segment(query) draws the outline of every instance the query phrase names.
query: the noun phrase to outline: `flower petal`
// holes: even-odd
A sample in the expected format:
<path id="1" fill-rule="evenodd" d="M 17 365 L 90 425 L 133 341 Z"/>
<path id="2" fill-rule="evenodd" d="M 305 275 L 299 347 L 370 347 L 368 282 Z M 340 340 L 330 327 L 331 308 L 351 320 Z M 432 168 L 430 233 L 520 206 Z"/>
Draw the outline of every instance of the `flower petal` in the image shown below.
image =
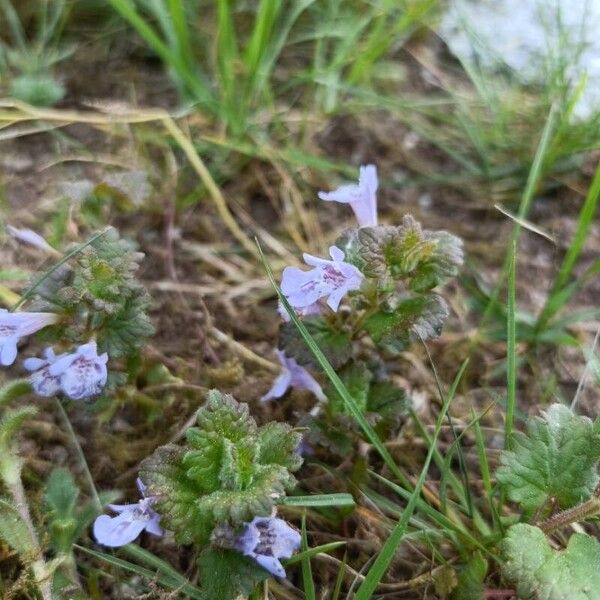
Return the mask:
<path id="1" fill-rule="evenodd" d="M 275 380 L 270 390 L 260 398 L 260 402 L 264 402 L 282 397 L 286 392 L 290 386 L 291 380 L 292 378 L 290 373 L 286 368 Z"/>
<path id="2" fill-rule="evenodd" d="M 256 555 L 251 557 L 262 567 L 273 575 L 279 577 L 284 578 L 286 575 L 285 571 L 283 567 L 278 559 L 274 557 L 261 555 Z"/>
<path id="3" fill-rule="evenodd" d="M 35 357 L 31 357 L 24 360 L 22 364 L 25 369 L 29 371 L 35 371 L 42 368 L 48 364 L 48 361 Z"/>
<path id="4" fill-rule="evenodd" d="M 18 337 L 10 337 L 3 340 L 0 350 L 0 363 L 4 366 L 8 366 L 14 363 L 17 355 L 17 345 Z"/>
<path id="5" fill-rule="evenodd" d="M 7 223 L 6 229 L 9 234 L 19 241 L 30 245 L 49 253 L 55 254 L 58 252 L 53 248 L 52 248 L 44 238 L 32 230 L 30 229 L 20 229 L 8 224 Z"/>
<path id="6" fill-rule="evenodd" d="M 124 512 L 113 518 L 106 515 L 101 515 L 95 519 L 93 529 L 94 537 L 100 544 L 111 547 L 117 547 L 125 545 L 135 540 L 143 530 L 147 523 L 145 520 L 135 519 L 130 512 Z"/>

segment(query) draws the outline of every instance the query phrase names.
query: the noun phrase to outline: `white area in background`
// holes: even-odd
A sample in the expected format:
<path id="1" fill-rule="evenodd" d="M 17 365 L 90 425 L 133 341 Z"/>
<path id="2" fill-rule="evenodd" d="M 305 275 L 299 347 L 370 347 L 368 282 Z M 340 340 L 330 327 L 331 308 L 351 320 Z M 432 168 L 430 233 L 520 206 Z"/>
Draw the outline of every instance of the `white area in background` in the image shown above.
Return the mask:
<path id="1" fill-rule="evenodd" d="M 586 118 L 600 111 L 600 0 L 450 0 L 440 26 L 440 34 L 454 54 L 462 61 L 472 61 L 476 59 L 478 64 L 491 71 L 504 63 L 509 66 L 521 80 L 527 83 L 542 82 L 548 58 L 558 55 L 570 57 L 573 62 L 569 67 L 568 73 L 572 86 L 577 86 L 585 74 L 589 78 L 575 111 L 578 118 Z"/>

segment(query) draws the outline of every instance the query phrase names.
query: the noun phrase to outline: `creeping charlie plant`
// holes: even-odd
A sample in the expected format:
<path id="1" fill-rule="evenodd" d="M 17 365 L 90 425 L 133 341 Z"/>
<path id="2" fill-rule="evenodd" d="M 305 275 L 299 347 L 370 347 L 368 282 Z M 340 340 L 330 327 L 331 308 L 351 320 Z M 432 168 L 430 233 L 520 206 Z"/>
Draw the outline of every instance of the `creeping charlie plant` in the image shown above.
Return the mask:
<path id="1" fill-rule="evenodd" d="M 378 177 L 375 165 L 360 166 L 359 183 L 343 186 L 332 192 L 319 192 L 319 199 L 350 205 L 359 227 L 343 231 L 329 251 L 330 259 L 304 254 L 304 261 L 310 268 L 286 267 L 282 275 L 281 290 L 359 405 L 382 435 L 389 434 L 399 423 L 408 406 L 405 391 L 394 384 L 386 361 L 404 350 L 413 342 L 438 336 L 449 313 L 447 303 L 435 290 L 456 275 L 463 261 L 462 240 L 448 232 L 424 230 L 409 214 L 397 225 L 378 225 L 377 202 Z M 342 400 L 332 386 L 321 387 L 317 380 L 318 366 L 289 317 L 284 307 L 280 305 L 279 312 L 283 319 L 277 355 L 284 369 L 262 400 L 281 398 L 290 387 L 312 391 L 319 403 L 301 423 L 309 427 L 308 444 L 322 444 L 345 456 L 359 434 Z"/>
<path id="2" fill-rule="evenodd" d="M 282 321 L 276 354 L 282 370 L 259 401 L 268 403 L 285 397 L 292 388 L 313 394 L 316 406 L 294 426 L 274 421 L 259 426 L 246 405 L 217 390 L 211 390 L 182 443 L 161 445 L 141 462 L 137 482 L 139 496 L 129 503 L 115 505 L 113 493 L 100 494 L 90 506 L 77 506 L 78 488 L 69 472 L 57 468 L 48 479 L 44 496 L 49 534 L 38 538 L 21 483 L 22 460 L 14 440 L 21 423 L 35 412 L 35 407 L 6 408 L 8 403 L 24 393 L 76 404 L 103 395 L 108 397 L 127 381 L 126 372 L 153 331 L 149 316 L 150 298 L 135 276 L 142 256 L 111 227 L 60 254 L 35 232 L 12 228 L 8 231 L 20 242 L 36 247 L 57 262 L 33 280 L 13 310 L 0 310 L 0 364 L 7 367 L 19 361 L 28 376 L 0 388 L 0 478 L 8 495 L 0 500 L 0 536 L 15 549 L 34 576 L 41 598 L 51 600 L 57 591 L 69 590 L 69 597 L 84 598 L 75 563 L 73 546 L 90 526 L 94 541 L 107 548 L 127 547 L 133 555 L 157 568 L 174 590 L 192 589 L 194 599 L 231 600 L 257 593 L 258 585 L 270 577 L 285 578 L 289 559 L 302 547 L 303 553 L 291 560 L 305 562 L 321 548 L 307 549 L 305 536 L 283 518 L 283 507 L 352 505 L 350 494 L 293 497 L 304 455 L 327 449 L 337 455 L 351 456 L 362 436 L 343 398 L 325 380 L 284 306 L 278 306 Z M 340 233 L 326 258 L 304 254 L 305 267 L 287 266 L 282 273 L 281 290 L 377 434 L 386 439 L 396 432 L 409 405 L 405 391 L 394 383 L 393 359 L 410 345 L 438 336 L 450 310 L 438 289 L 456 275 L 463 261 L 462 240 L 444 231 L 426 231 L 408 214 L 396 225 L 378 224 L 376 167 L 361 166 L 358 183 L 318 194 L 322 200 L 350 204 L 359 226 Z M 476 512 L 478 532 L 469 530 L 467 511 L 447 533 L 449 542 L 459 540 L 461 561 L 444 569 L 451 572 L 444 598 L 487 598 L 485 581 L 499 573 L 518 599 L 588 600 L 600 585 L 600 543 L 581 528 L 558 551 L 548 537 L 573 524 L 600 516 L 600 425 L 558 403 L 528 422 L 527 433 L 513 433 L 496 469 L 497 489 L 490 490 L 491 524 Z M 159 558 L 129 544 L 144 535 L 193 546 L 199 574 L 197 587 Z M 454 521 L 427 502 L 423 494 L 425 513 L 444 525 Z M 37 357 L 19 347 L 29 338 L 38 338 Z M 90 554 L 117 564 L 115 557 L 87 549 Z M 497 558 L 499 570 L 489 572 L 488 554 Z M 58 558 L 47 562 L 46 547 Z M 506 511 L 506 500 L 521 511 Z M 460 503 L 452 504 L 452 511 L 462 511 Z"/>
<path id="3" fill-rule="evenodd" d="M 286 577 L 282 559 L 290 558 L 300 547 L 300 533 L 276 515 L 277 506 L 297 482 L 292 474 L 303 462 L 298 451 L 302 435 L 287 424 L 271 423 L 259 427 L 249 413 L 248 406 L 213 389 L 197 416 L 198 426 L 188 429 L 186 445 L 160 447 L 142 463 L 137 485 L 141 498 L 135 503 L 106 505 L 115 516 L 97 515 L 91 530 L 97 543 L 113 548 L 130 544 L 144 531 L 159 538 L 167 528 L 179 543 L 195 543 L 200 551 L 198 562 L 207 598 L 227 600 L 250 592 L 256 584 L 270 576 Z M 55 397 L 58 402 L 88 400 L 117 388 L 126 379 L 123 370 L 153 332 L 148 313 L 150 298 L 135 276 L 142 255 L 110 228 L 92 236 L 87 242 L 60 254 L 34 231 L 11 228 L 8 232 L 20 242 L 31 245 L 60 260 L 33 281 L 17 306 L 26 305 L 26 310 L 0 312 L 0 362 L 7 367 L 16 361 L 22 339 L 37 334 L 45 346 L 38 357 L 29 355 L 21 364 L 29 374 L 27 380 L 17 381 L 4 394 L 8 400 L 31 391 L 42 397 Z M 319 384 L 293 361 L 287 361 L 288 372 L 280 377 L 280 395 L 290 385 L 304 385 L 319 393 Z M 0 457 L 0 475 L 14 487 L 19 480 L 21 461 L 11 448 Z M 51 498 L 58 498 L 56 512 L 66 512 L 55 490 L 62 485 L 75 502 L 77 491 L 68 475 L 58 471 L 49 487 Z M 61 564 L 74 564 L 68 556 L 80 528 L 70 508 L 71 535 L 60 537 Z M 62 568 L 50 574 L 51 566 L 41 563 L 36 567 L 37 579 L 54 580 L 55 588 L 65 589 L 56 578 L 66 576 Z M 34 411 L 28 408 L 14 412 L 13 429 Z M 78 580 L 73 568 L 67 575 L 68 587 Z M 47 585 L 40 590 L 46 600 L 52 593 Z M 32 520 L 28 513 L 22 517 L 25 526 Z M 220 587 L 218 592 L 210 588 L 216 581 Z M 24 494 L 15 490 L 15 501 Z"/>

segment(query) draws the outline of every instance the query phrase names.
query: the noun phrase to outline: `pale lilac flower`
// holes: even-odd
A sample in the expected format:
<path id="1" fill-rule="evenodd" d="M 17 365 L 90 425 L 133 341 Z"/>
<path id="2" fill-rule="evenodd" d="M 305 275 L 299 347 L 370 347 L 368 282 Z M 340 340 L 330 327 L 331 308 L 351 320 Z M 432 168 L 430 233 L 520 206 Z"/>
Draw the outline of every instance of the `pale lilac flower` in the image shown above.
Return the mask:
<path id="1" fill-rule="evenodd" d="M 145 497 L 145 491 L 146 487 L 138 477 L 136 483 L 142 497 L 137 503 L 121 505 L 109 504 L 110 509 L 118 514 L 114 518 L 104 514 L 97 517 L 93 526 L 93 535 L 100 544 L 111 547 L 119 547 L 130 543 L 136 539 L 143 530 L 157 536 L 163 536 L 163 530 L 160 525 L 160 516 L 153 508 L 156 498 L 155 496 Z"/>
<path id="2" fill-rule="evenodd" d="M 344 185 L 332 192 L 319 192 L 319 198 L 326 201 L 333 201 L 350 204 L 354 212 L 360 227 L 373 227 L 377 225 L 377 202 L 376 193 L 378 186 L 377 170 L 374 164 L 360 167 L 358 184 Z"/>
<path id="3" fill-rule="evenodd" d="M 331 246 L 329 250 L 333 260 L 322 259 L 305 253 L 303 256 L 305 263 L 315 268 L 308 271 L 295 267 L 286 267 L 283 272 L 281 285 L 281 289 L 291 305 L 296 309 L 305 309 L 312 306 L 321 298 L 328 297 L 327 303 L 331 309 L 336 312 L 344 295 L 350 291 L 360 289 L 364 276 L 356 267 L 344 261 L 344 252 L 335 246 Z"/>
<path id="4" fill-rule="evenodd" d="M 266 394 L 261 397 L 261 401 L 266 401 L 279 398 L 285 394 L 289 388 L 304 389 L 311 391 L 321 401 L 325 401 L 326 397 L 317 381 L 312 376 L 304 367 L 300 366 L 294 358 L 288 358 L 283 351 L 275 350 L 278 358 L 283 368 L 282 372 L 275 380 L 272 387 Z"/>
<path id="5" fill-rule="evenodd" d="M 301 545 L 301 537 L 298 531 L 288 525 L 284 520 L 274 517 L 255 517 L 251 522 L 246 524 L 243 531 L 236 539 L 234 548 L 243 554 L 252 558 L 262 567 L 274 575 L 280 577 L 285 577 L 285 571 L 279 559 L 284 558 L 290 558 Z"/>
<path id="6" fill-rule="evenodd" d="M 322 311 L 322 304 L 318 301 L 313 304 L 306 307 L 298 307 L 294 309 L 299 318 L 310 316 L 320 315 Z M 290 322 L 291 320 L 290 316 L 281 302 L 278 302 L 278 311 L 283 321 Z"/>
<path id="7" fill-rule="evenodd" d="M 44 238 L 32 230 L 30 229 L 20 229 L 8 224 L 5 227 L 8 233 L 20 242 L 25 243 L 51 254 L 58 254 L 58 252 L 51 246 L 48 243 Z"/>
<path id="8" fill-rule="evenodd" d="M 52 313 L 38 312 L 10 312 L 5 309 L 0 309 L 0 364 L 6 366 L 10 365 L 15 361 L 17 354 L 17 344 L 21 338 L 30 335 L 47 326 L 55 323 L 60 319 L 58 315 Z"/>
<path id="9" fill-rule="evenodd" d="M 108 355 L 104 353 L 98 356 L 96 342 L 92 341 L 79 347 L 75 352 L 62 355 L 55 360 L 47 369 L 50 376 L 60 378 L 60 386 L 65 395 L 74 400 L 86 398 L 98 394 L 106 383 L 107 379 L 107 367 Z"/>
<path id="10" fill-rule="evenodd" d="M 49 347 L 44 350 L 42 358 L 31 357 L 23 361 L 24 368 L 32 372 L 29 378 L 32 387 L 37 394 L 44 397 L 49 397 L 57 395 L 61 391 L 60 376 L 52 376 L 49 371 L 50 366 L 55 363 L 58 359 L 62 359 L 67 354 L 62 354 L 58 356 L 55 355 L 53 348 Z"/>

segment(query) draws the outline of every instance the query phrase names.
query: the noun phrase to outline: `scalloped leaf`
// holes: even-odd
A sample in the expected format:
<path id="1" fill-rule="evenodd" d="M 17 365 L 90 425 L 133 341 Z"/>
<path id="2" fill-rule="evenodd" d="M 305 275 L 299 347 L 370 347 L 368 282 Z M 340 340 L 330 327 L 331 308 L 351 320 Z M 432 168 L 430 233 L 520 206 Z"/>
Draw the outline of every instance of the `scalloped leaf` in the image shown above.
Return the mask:
<path id="1" fill-rule="evenodd" d="M 600 544 L 597 539 L 586 534 L 576 533 L 570 537 L 566 549 L 558 552 L 552 548 L 545 535 L 539 528 L 525 524 L 517 524 L 510 528 L 502 545 L 502 571 L 505 578 L 516 586 L 518 599 L 523 600 L 591 600 L 596 597 L 600 588 Z"/>
<path id="2" fill-rule="evenodd" d="M 301 457 L 297 452 L 297 449 L 302 440 L 302 434 L 284 423 L 270 422 L 261 427 L 259 434 L 259 452 L 258 459 L 261 464 L 278 464 L 293 472 L 297 470 L 301 465 L 303 461 Z"/>
<path id="3" fill-rule="evenodd" d="M 303 319 L 304 324 L 315 341 L 334 369 L 338 369 L 350 359 L 352 350 L 351 336 L 349 332 L 337 330 L 325 317 L 317 316 Z M 295 358 L 300 365 L 315 368 L 320 368 L 316 360 L 293 323 L 283 323 L 280 330 L 279 348 L 285 352 L 287 356 Z"/>
<path id="4" fill-rule="evenodd" d="M 212 528 L 212 515 L 196 515 L 194 509 L 196 500 L 203 492 L 196 480 L 187 477 L 187 470 L 183 464 L 183 449 L 174 445 L 168 445 L 157 448 L 151 456 L 141 462 L 139 476 L 147 487 L 147 496 L 157 496 L 156 509 L 161 515 L 161 525 L 175 533 L 176 542 L 183 544 L 188 544 L 195 541 L 201 543 L 209 539 Z"/>
<path id="5" fill-rule="evenodd" d="M 67 327 L 62 323 L 46 329 L 44 335 L 45 339 L 60 341 L 68 340 L 78 343 L 88 341 L 90 328 L 94 330 L 100 352 L 106 351 L 113 358 L 131 354 L 142 346 L 146 338 L 155 332 L 148 315 L 151 299 L 145 289 L 135 277 L 143 254 L 135 251 L 133 245 L 120 237 L 116 229 L 110 228 L 105 232 L 92 236 L 93 241 L 72 256 L 71 260 L 60 267 L 36 287 L 32 309 L 59 312 L 71 318 Z M 80 318 L 82 314 L 88 315 L 85 319 Z"/>
<path id="6" fill-rule="evenodd" d="M 365 411 L 367 407 L 371 382 L 373 378 L 372 374 L 364 363 L 360 361 L 351 361 L 338 371 L 338 375 L 361 410 Z M 329 406 L 332 412 L 336 413 L 347 414 L 345 403 L 343 399 L 335 389 L 333 385 L 329 382 L 325 390 Z"/>
<path id="7" fill-rule="evenodd" d="M 433 231 L 423 230 L 420 224 L 410 215 L 405 215 L 400 226 L 384 226 L 368 227 L 346 231 L 335 243 L 345 252 L 346 260 L 361 270 L 366 277 L 378 280 L 380 289 L 387 289 L 390 285 L 390 281 L 399 279 L 408 280 L 407 284 L 409 288 L 418 291 L 430 290 L 456 274 L 463 261 L 462 241 L 457 237 L 444 231 Z"/>
<path id="8" fill-rule="evenodd" d="M 140 475 L 151 495 L 157 495 L 157 510 L 163 517 L 163 525 L 176 533 L 176 539 L 182 543 L 206 543 L 216 524 L 227 523 L 235 527 L 251 520 L 256 516 L 268 516 L 279 499 L 297 483 L 291 472 L 298 469 L 303 461 L 296 451 L 301 436 L 287 425 L 272 423 L 259 428 L 249 414 L 247 405 L 238 403 L 233 397 L 214 390 L 209 393 L 206 405 L 199 410 L 197 418 L 198 427 L 191 428 L 187 434 L 186 447 L 165 446 L 156 450 L 154 454 L 143 462 Z"/>
<path id="9" fill-rule="evenodd" d="M 561 404 L 553 404 L 542 416 L 529 419 L 526 434 L 519 432 L 514 433 L 512 450 L 503 452 L 501 456 L 501 467 L 497 470 L 496 477 L 505 488 L 511 500 L 520 504 L 525 511 L 532 511 L 541 507 L 552 497 L 562 509 L 568 508 L 590 497 L 599 479 L 595 465 L 600 458 L 600 433 L 589 418 L 573 414 L 572 410 Z"/>
<path id="10" fill-rule="evenodd" d="M 439 336 L 445 321 L 449 313 L 446 302 L 439 295 L 432 293 L 418 295 L 405 295 L 397 297 L 389 308 L 380 311 L 370 316 L 364 321 L 363 326 L 377 345 L 387 350 L 395 353 L 403 351 L 408 345 L 420 338 L 425 340 Z"/>
<path id="11" fill-rule="evenodd" d="M 242 475 L 254 458 L 253 453 L 248 444 L 256 445 L 258 429 L 256 423 L 249 414 L 248 405 L 238 404 L 231 395 L 224 395 L 216 390 L 210 390 L 207 402 L 197 413 L 197 427 L 191 428 L 187 431 L 186 436 L 190 449 L 184 456 L 184 465 L 188 468 L 187 476 L 196 480 L 199 486 L 206 492 L 216 491 L 224 485 L 230 488 L 235 488 L 235 482 L 226 483 L 229 478 L 234 477 L 232 469 Z"/>

